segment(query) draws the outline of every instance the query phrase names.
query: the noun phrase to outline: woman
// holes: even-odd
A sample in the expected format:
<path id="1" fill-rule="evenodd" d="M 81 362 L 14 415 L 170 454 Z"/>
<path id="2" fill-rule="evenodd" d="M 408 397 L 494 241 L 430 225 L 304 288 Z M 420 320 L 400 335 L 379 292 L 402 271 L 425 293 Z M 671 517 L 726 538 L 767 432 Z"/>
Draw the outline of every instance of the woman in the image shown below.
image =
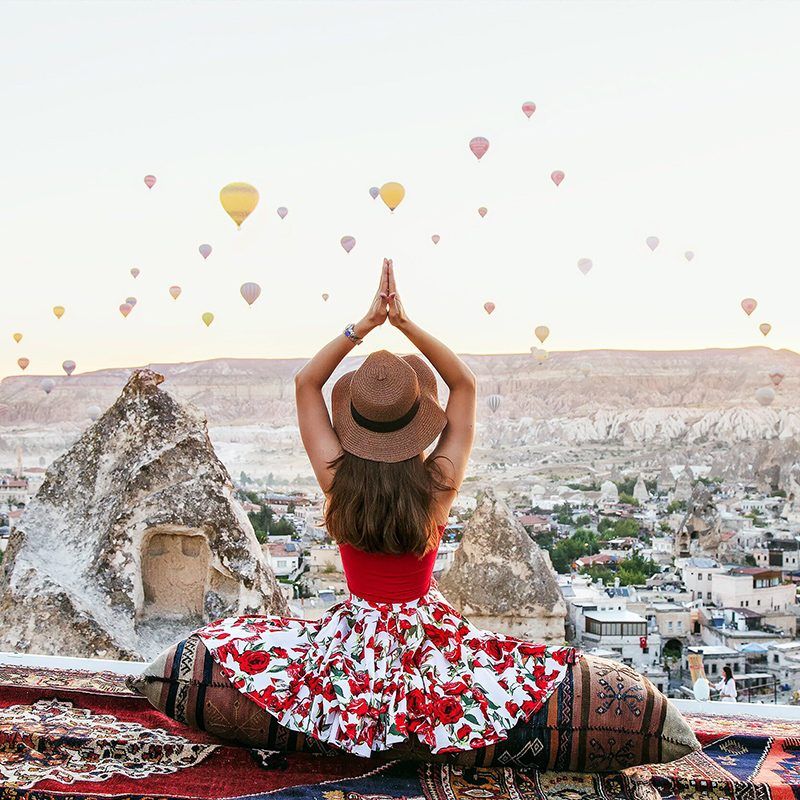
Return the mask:
<path id="1" fill-rule="evenodd" d="M 476 380 L 464 363 L 448 348 L 410 320 L 400 300 L 391 261 L 384 261 L 379 286 L 367 315 L 324 346 L 296 376 L 296 397 L 301 438 L 326 499 L 326 525 L 339 546 L 350 596 L 317 621 L 254 616 L 223 619 L 200 630 L 199 635 L 235 686 L 288 727 L 365 757 L 415 736 L 436 753 L 483 747 L 504 739 L 509 729 L 538 710 L 560 682 L 577 653 L 571 648 L 551 648 L 476 629 L 447 603 L 431 581 L 439 541 L 464 475 L 473 442 L 476 404 Z M 450 389 L 445 411 L 438 403 L 436 376 L 416 354 L 400 358 L 383 350 L 369 355 L 359 369 L 340 378 L 332 389 L 332 420 L 323 398 L 323 387 L 343 358 L 373 330 L 388 320 L 427 358 Z M 426 459 L 423 452 L 438 438 L 437 446 Z"/>
<path id="2" fill-rule="evenodd" d="M 731 667 L 727 665 L 723 667 L 723 675 L 719 681 L 715 684 L 715 688 L 719 691 L 720 695 L 719 699 L 723 702 L 737 702 L 737 698 L 738 694 Z"/>

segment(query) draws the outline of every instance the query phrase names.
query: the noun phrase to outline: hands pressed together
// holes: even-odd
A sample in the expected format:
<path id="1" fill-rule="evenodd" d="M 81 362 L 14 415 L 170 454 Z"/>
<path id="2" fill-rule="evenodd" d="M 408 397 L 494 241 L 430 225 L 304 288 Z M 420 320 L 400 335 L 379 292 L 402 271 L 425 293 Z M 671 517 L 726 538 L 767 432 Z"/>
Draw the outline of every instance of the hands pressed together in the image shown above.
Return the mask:
<path id="1" fill-rule="evenodd" d="M 409 321 L 397 291 L 392 259 L 384 259 L 378 288 L 369 310 L 362 321 L 363 326 L 370 330 L 381 325 L 388 319 L 393 326 L 400 328 Z"/>

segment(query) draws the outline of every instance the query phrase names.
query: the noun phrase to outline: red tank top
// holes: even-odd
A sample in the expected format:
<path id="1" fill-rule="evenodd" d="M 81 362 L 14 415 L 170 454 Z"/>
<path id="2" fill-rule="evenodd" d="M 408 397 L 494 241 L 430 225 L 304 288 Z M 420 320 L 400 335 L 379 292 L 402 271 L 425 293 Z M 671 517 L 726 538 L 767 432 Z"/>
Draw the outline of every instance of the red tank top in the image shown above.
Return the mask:
<path id="1" fill-rule="evenodd" d="M 343 542 L 339 547 L 348 587 L 351 593 L 368 601 L 395 603 L 411 601 L 421 597 L 429 591 L 437 552 L 436 546 L 421 558 L 412 553 L 399 555 L 380 553 L 368 553 Z M 437 526 L 441 536 L 444 530 L 444 526 Z"/>

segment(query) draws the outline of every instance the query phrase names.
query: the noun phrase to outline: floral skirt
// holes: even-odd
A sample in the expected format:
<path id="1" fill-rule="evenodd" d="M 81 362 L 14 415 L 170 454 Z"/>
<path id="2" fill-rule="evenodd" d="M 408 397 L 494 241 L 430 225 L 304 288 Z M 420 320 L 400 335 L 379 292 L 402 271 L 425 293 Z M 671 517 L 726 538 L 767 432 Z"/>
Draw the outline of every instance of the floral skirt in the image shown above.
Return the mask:
<path id="1" fill-rule="evenodd" d="M 319 621 L 267 616 L 241 616 L 218 620 L 196 631 L 233 685 L 250 699 L 274 715 L 282 725 L 358 755 L 368 756 L 416 735 L 434 754 L 483 747 L 505 739 L 509 729 L 541 708 L 577 657 L 577 651 L 568 647 L 553 648 L 478 629 L 451 607 L 436 588 L 415 601 L 394 604 L 369 602 L 353 595 L 330 609 Z"/>

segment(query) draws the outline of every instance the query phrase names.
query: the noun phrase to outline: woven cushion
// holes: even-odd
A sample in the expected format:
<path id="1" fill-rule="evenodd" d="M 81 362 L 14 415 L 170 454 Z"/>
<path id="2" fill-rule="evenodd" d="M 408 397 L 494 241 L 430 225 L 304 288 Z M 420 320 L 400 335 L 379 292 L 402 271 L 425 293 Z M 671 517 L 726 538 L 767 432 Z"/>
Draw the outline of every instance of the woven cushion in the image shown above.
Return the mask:
<path id="1" fill-rule="evenodd" d="M 700 748 L 697 740 L 678 711 L 646 678 L 618 663 L 588 656 L 578 659 L 556 691 L 539 712 L 510 730 L 507 740 L 493 746 L 455 754 L 432 756 L 422 744 L 411 740 L 390 750 L 392 757 L 455 762 L 465 766 L 529 766 L 544 769 L 596 772 L 611 771 L 647 763 L 666 763 Z M 233 687 L 198 637 L 192 636 L 166 650 L 138 676 L 128 679 L 129 686 L 147 697 L 156 708 L 177 721 L 249 746 L 283 751 L 328 752 L 336 749 L 280 725 L 275 718 Z"/>

